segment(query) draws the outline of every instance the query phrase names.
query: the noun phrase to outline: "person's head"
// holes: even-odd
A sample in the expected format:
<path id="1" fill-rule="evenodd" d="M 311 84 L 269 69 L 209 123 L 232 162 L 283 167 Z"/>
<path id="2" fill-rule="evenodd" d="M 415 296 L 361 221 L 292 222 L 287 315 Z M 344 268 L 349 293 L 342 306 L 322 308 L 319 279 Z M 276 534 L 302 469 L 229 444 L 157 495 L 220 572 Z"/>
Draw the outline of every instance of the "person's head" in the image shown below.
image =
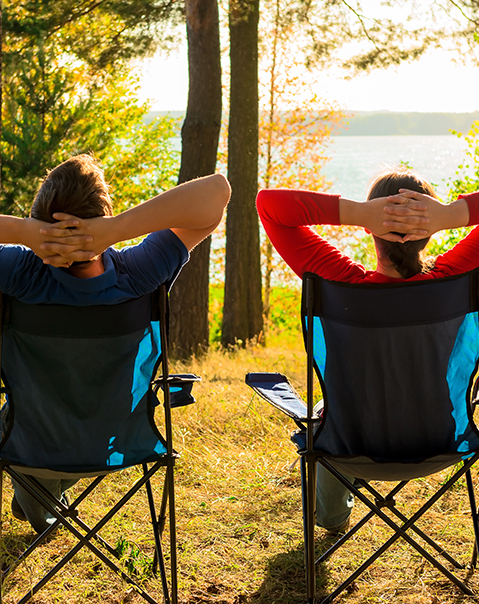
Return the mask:
<path id="1" fill-rule="evenodd" d="M 430 238 L 425 238 L 415 241 L 409 241 L 404 243 L 392 242 L 374 236 L 377 254 L 380 261 L 389 261 L 402 277 L 407 279 L 421 272 L 426 272 L 432 268 L 432 263 L 423 259 L 422 253 Z M 371 185 L 367 196 L 368 200 L 380 197 L 398 194 L 400 189 L 407 189 L 426 194 L 438 198 L 432 186 L 413 171 L 405 168 L 400 168 L 380 174 Z"/>
<path id="2" fill-rule="evenodd" d="M 109 186 L 106 182 L 103 171 L 96 162 L 93 156 L 86 154 L 81 154 L 67 160 L 50 171 L 42 183 L 37 193 L 31 209 L 31 216 L 36 219 L 48 222 L 55 222 L 52 214 L 59 212 L 71 214 L 81 218 L 91 218 L 99 216 L 112 216 L 113 212 L 111 200 L 109 194 Z"/>

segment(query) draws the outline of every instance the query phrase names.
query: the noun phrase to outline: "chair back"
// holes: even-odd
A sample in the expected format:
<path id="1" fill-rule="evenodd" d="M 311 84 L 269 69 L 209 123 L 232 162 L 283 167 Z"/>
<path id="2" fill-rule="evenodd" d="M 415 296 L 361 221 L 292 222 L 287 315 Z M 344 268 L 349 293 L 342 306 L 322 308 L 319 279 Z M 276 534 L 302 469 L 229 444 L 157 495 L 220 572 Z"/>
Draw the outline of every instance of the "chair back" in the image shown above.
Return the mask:
<path id="1" fill-rule="evenodd" d="M 302 312 L 304 337 L 308 354 L 308 415 L 312 417 L 313 367 L 319 377 L 324 397 L 323 423 L 313 436 L 313 428 L 308 430 L 308 446 L 334 456 L 355 458 L 366 457 L 375 462 L 396 462 L 417 464 L 438 456 L 465 456 L 479 448 L 479 433 L 473 421 L 470 399 L 479 361 L 478 272 L 474 271 L 457 277 L 419 282 L 402 282 L 392 285 L 332 283 L 313 274 L 304 275 Z"/>
<path id="2" fill-rule="evenodd" d="M 0 458 L 9 463 L 70 473 L 100 473 L 155 460 L 166 454 L 172 435 L 163 438 L 154 423 L 154 408 L 158 402 L 152 388 L 152 382 L 160 362 L 166 363 L 166 290 L 163 285 L 157 292 L 121 304 L 84 307 L 39 304 L 31 306 L 11 297 L 4 304 L 2 355 L 2 377 L 8 393 L 9 413 L 5 433 L 0 448 Z"/>

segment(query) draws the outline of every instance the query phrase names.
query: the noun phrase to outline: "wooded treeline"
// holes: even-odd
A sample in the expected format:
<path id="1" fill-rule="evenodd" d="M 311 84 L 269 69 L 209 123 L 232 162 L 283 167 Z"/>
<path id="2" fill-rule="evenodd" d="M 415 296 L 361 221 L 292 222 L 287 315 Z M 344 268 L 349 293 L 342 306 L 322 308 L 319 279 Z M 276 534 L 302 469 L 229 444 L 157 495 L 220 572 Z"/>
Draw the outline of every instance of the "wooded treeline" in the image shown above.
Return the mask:
<path id="1" fill-rule="evenodd" d="M 326 160 L 321 145 L 342 113 L 308 90 L 313 70 L 334 66 L 353 74 L 414 59 L 440 40 L 475 52 L 479 7 L 477 0 L 456 0 L 448 7 L 462 16 L 451 25 L 424 27 L 425 19 L 419 20 L 416 5 L 406 0 L 396 0 L 373 15 L 365 14 L 360 5 L 330 0 L 90 0 L 17 0 L 1 5 L 2 45 L 1 194 L 0 211 L 26 216 L 37 187 L 46 170 L 73 154 L 92 150 L 101 161 L 112 183 L 116 208 L 122 210 L 178 183 L 216 171 L 222 120 L 228 122 L 222 152 L 233 191 L 226 219 L 225 278 L 222 344 L 230 347 L 264 335 L 272 270 L 272 249 L 266 245 L 261 258 L 261 237 L 254 203 L 258 186 L 327 186 L 319 170 Z M 182 129 L 181 158 L 170 144 L 175 132 L 174 119 L 160 118 L 145 126 L 144 117 L 149 108 L 138 103 L 130 61 L 173 47 L 187 30 L 189 81 L 187 114 Z M 172 342 L 178 356 L 196 355 L 208 347 L 208 297 L 210 240 L 197 247 L 172 291 Z M 229 68 L 225 79 L 221 63 L 221 31 L 228 33 Z M 305 115 L 305 107 L 319 117 L 312 123 Z M 401 22 L 396 18 L 401 2 Z M 314 163 L 305 160 L 313 152 Z M 266 281 L 262 287 L 262 264 Z M 304 166 L 316 165 L 316 172 Z"/>

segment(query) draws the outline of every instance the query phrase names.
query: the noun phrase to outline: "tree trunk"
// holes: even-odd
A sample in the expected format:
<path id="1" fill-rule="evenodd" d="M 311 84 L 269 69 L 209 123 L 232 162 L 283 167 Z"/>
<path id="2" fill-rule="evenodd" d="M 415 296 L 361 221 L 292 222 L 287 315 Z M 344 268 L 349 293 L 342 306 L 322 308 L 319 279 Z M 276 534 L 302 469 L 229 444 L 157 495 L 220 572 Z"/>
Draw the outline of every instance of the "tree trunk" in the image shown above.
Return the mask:
<path id="1" fill-rule="evenodd" d="M 189 77 L 188 102 L 186 116 L 182 129 L 182 149 L 179 183 L 216 172 L 217 150 L 221 124 L 221 74 L 218 9 L 217 0 L 185 0 L 187 26 Z M 210 237 L 192 251 L 190 262 L 184 267 L 171 291 L 171 320 L 170 337 L 173 354 L 181 358 L 200 353 L 208 347 L 209 339 L 208 312 Z"/>
<path id="2" fill-rule="evenodd" d="M 0 0 L 0 142 L 2 137 L 3 115 L 3 0 Z M 1 152 L 0 154 L 0 199 L 1 201 L 2 185 L 1 177 L 2 169 L 2 163 Z"/>
<path id="3" fill-rule="evenodd" d="M 243 343 L 261 335 L 263 325 L 262 312 L 259 225 L 255 205 L 258 183 L 258 36 L 259 0 L 230 0 L 230 59 L 231 79 L 228 142 L 228 177 L 233 190 L 228 208 L 226 226 L 226 255 L 224 311 L 221 343 L 225 346 Z"/>

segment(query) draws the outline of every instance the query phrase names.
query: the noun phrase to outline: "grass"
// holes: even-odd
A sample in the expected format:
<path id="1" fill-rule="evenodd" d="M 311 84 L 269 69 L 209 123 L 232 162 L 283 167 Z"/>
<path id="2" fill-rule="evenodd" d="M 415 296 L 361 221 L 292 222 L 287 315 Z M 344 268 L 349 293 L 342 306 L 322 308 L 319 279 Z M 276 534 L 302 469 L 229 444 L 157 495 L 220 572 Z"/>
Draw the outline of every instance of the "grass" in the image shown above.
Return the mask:
<path id="1" fill-rule="evenodd" d="M 286 347 L 280 347 L 275 333 L 269 333 L 267 347 L 257 346 L 226 352 L 214 349 L 206 356 L 187 363 L 173 363 L 175 372 L 191 371 L 202 376 L 203 381 L 195 385 L 196 404 L 174 411 L 174 446 L 181 453 L 176 472 L 180 604 L 297 604 L 305 602 L 299 471 L 297 466 L 291 467 L 297 456 L 288 437 L 295 424 L 251 392 L 243 382 L 247 371 L 273 370 L 287 374 L 299 392 L 305 393 L 305 360 L 299 336 Z M 414 604 L 469 604 L 477 600 L 463 595 L 406 544 L 397 544 L 388 554 L 378 560 L 356 583 L 354 587 L 336 600 L 345 604 L 385 603 Z M 37 604 L 51 604 L 56 602 L 117 604 L 143 602 L 141 598 L 95 561 L 88 551 L 83 550 L 31 601 Z M 423 524 L 443 542 L 448 544 L 452 554 L 467 564 L 472 548 L 472 529 L 469 517 L 465 484 L 461 484 L 429 513 Z M 147 507 L 138 497 L 121 515 L 122 527 L 111 528 L 108 536 L 123 550 L 126 565 L 131 565 L 161 602 L 159 583 L 149 575 L 153 545 L 143 528 L 147 522 Z M 318 569 L 318 593 L 324 594 L 361 561 L 371 548 L 380 544 L 391 532 L 379 522 L 372 522 L 354 537 L 343 552 Z M 61 530 L 35 557 L 20 568 L 16 578 L 7 581 L 3 603 L 11 604 L 33 584 L 41 569 L 46 569 L 73 541 Z M 28 526 L 13 519 L 7 507 L 3 515 L 4 549 L 11 554 L 32 539 Z M 88 519 L 98 508 L 102 509 L 122 491 L 125 478 L 119 474 L 107 478 L 105 487 L 82 512 Z M 415 481 L 407 488 L 406 501 L 413 505 L 448 473 Z M 323 530 L 316 529 L 318 554 L 332 542 Z M 479 592 L 479 571 L 469 577 L 471 587 Z M 353 513 L 357 518 L 364 508 L 358 504 Z M 146 557 L 138 553 L 138 546 L 146 547 Z M 469 576 L 468 570 L 458 572 L 462 579 Z M 125 473 L 135 478 L 136 469 Z M 8 503 L 11 491 L 5 496 Z"/>

